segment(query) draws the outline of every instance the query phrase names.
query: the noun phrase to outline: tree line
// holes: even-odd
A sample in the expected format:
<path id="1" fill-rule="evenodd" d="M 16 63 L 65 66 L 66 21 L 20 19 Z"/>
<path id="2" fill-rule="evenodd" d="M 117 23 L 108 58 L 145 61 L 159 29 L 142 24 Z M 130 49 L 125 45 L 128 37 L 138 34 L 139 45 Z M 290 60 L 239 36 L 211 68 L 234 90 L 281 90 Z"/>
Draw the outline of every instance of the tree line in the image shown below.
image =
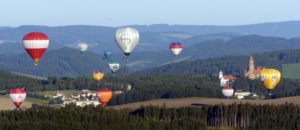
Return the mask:
<path id="1" fill-rule="evenodd" d="M 221 91 L 222 88 L 219 85 L 219 81 L 217 77 L 208 75 L 195 75 L 197 76 L 190 75 L 168 74 L 157 74 L 142 76 L 133 76 L 105 77 L 98 86 L 97 82 L 85 77 L 71 78 L 65 77 L 61 78 L 55 77 L 50 77 L 46 80 L 41 80 L 33 79 L 21 76 L 17 76 L 3 71 L 0 75 L 0 90 L 6 90 L 6 92 L 15 87 L 26 87 L 29 97 L 44 99 L 43 96 L 30 93 L 36 91 L 46 91 L 50 90 L 54 91 L 59 90 L 80 90 L 85 89 L 96 90 L 105 87 L 113 90 L 121 90 L 125 93 L 119 95 L 115 95 L 110 102 L 109 105 L 123 104 L 132 102 L 163 98 L 168 98 L 201 97 L 206 97 L 223 98 Z M 296 80 L 286 79 L 282 79 L 278 85 L 273 91 L 273 98 L 300 95 L 300 82 Z M 234 88 L 252 92 L 262 95 L 269 94 L 263 87 L 262 84 L 259 80 L 253 81 L 239 76 L 234 84 Z M 132 90 L 126 91 L 127 84 L 132 84 Z"/>
<path id="2" fill-rule="evenodd" d="M 188 129 L 193 130 L 204 130 L 210 127 L 217 128 L 221 127 L 235 129 L 284 129 L 295 130 L 300 129 L 300 109 L 298 105 L 289 104 L 275 105 L 257 105 L 243 104 L 219 105 L 196 107 L 168 108 L 164 106 L 142 106 L 138 109 L 135 110 L 125 109 L 118 110 L 110 108 L 104 108 L 100 106 L 96 107 L 91 106 L 81 107 L 77 107 L 73 104 L 72 104 L 60 109 L 40 106 L 34 106 L 30 109 L 25 111 L 0 111 L 0 129 L 12 130 L 16 129 L 45 130 L 63 130 L 67 129 L 78 130 L 98 130 L 105 129 L 142 130 L 154 130 L 152 129 L 161 130 Z"/>

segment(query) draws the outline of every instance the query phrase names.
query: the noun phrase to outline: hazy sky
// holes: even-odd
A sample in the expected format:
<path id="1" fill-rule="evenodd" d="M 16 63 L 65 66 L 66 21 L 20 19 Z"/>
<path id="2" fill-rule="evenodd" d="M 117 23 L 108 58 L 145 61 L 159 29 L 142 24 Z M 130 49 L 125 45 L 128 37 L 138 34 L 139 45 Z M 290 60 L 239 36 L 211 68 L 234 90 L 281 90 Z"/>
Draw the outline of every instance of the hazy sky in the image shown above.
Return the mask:
<path id="1" fill-rule="evenodd" d="M 163 23 L 167 24 L 204 25 L 234 25 L 269 22 L 296 20 L 300 20 L 300 0 L 0 0 L 0 26 L 38 25 L 60 26 L 61 25 L 94 25 L 115 26 L 133 24 L 158 24 Z"/>

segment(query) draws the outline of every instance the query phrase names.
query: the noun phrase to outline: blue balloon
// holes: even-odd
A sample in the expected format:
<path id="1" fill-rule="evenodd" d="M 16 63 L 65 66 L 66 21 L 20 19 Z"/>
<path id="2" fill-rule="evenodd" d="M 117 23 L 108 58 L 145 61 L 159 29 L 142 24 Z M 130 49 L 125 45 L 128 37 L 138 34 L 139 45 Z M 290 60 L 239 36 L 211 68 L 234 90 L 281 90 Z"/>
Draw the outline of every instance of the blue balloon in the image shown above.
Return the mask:
<path id="1" fill-rule="evenodd" d="M 107 50 L 103 52 L 105 53 L 104 54 L 105 58 L 109 59 L 112 55 L 112 52 Z"/>

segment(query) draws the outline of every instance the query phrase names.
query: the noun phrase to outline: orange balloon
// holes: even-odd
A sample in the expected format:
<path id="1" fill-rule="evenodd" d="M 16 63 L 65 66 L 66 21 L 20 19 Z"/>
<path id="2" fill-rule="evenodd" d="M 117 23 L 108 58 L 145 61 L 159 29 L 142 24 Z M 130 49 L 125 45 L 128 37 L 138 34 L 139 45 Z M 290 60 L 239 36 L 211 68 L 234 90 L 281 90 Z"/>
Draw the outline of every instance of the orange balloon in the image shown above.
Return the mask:
<path id="1" fill-rule="evenodd" d="M 97 97 L 99 101 L 102 105 L 103 106 L 107 106 L 107 103 L 111 100 L 112 96 L 112 91 L 106 88 L 101 88 L 103 89 L 99 89 L 96 93 Z"/>

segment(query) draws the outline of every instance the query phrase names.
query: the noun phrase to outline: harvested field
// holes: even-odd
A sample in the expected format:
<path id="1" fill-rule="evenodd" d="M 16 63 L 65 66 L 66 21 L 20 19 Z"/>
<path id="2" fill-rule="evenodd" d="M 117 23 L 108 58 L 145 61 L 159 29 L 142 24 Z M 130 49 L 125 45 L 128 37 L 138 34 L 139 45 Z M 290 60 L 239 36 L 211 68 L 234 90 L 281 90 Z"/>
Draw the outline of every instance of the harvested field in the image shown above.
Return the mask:
<path id="1" fill-rule="evenodd" d="M 16 108 L 15 106 L 9 98 L 8 96 L 0 96 L 0 110 L 12 110 Z M 29 108 L 30 108 L 32 104 L 32 102 L 28 101 L 26 101 L 22 103 L 21 108 L 26 108 L 24 109 Z"/>
<path id="2" fill-rule="evenodd" d="M 297 97 L 288 97 L 276 99 L 268 99 L 262 100 L 264 99 L 256 100 L 248 100 L 228 99 L 224 99 L 210 98 L 192 97 L 188 98 L 172 99 L 160 99 L 147 101 L 141 102 L 132 103 L 120 105 L 113 106 L 110 108 L 120 109 L 127 108 L 131 109 L 135 109 L 141 106 L 141 105 L 145 106 L 148 105 L 161 106 L 165 103 L 166 107 L 176 107 L 195 106 L 203 106 L 208 105 L 221 104 L 221 103 L 226 105 L 236 103 L 241 103 L 260 104 L 275 104 L 275 105 L 287 103 L 292 103 L 300 105 L 300 96 L 295 96 Z"/>

